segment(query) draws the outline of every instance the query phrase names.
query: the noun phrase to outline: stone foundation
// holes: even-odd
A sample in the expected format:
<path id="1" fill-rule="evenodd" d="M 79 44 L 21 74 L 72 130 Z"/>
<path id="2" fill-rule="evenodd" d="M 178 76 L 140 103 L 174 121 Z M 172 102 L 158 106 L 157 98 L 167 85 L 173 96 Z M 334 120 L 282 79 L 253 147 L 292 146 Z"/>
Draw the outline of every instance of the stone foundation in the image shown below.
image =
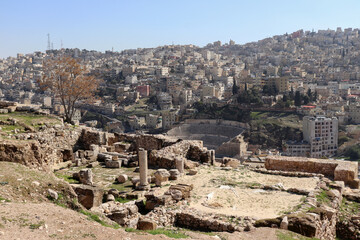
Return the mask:
<path id="1" fill-rule="evenodd" d="M 325 176 L 335 180 L 336 181 L 344 181 L 345 184 L 352 188 L 359 188 L 359 179 L 357 178 L 358 172 L 358 163 L 354 162 L 337 160 L 319 159 L 311 158 L 293 157 L 274 156 L 270 156 L 266 158 L 265 164 L 265 168 L 269 170 L 291 171 L 323 174 Z"/>

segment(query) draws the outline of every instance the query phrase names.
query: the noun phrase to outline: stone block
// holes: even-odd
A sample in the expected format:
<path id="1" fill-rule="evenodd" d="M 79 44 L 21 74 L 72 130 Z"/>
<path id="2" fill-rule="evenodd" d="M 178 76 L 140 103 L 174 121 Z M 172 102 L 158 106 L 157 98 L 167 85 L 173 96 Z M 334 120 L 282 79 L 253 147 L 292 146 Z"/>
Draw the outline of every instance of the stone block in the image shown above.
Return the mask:
<path id="1" fill-rule="evenodd" d="M 108 168 L 120 168 L 121 166 L 121 161 L 110 160 L 106 160 L 105 162 L 105 166 Z"/>
<path id="2" fill-rule="evenodd" d="M 154 221 L 148 220 L 140 220 L 137 225 L 137 228 L 140 230 L 155 230 L 157 229 L 157 225 Z"/>
<path id="3" fill-rule="evenodd" d="M 103 190 L 99 188 L 85 185 L 71 185 L 78 196 L 78 202 L 88 209 L 99 206 L 102 204 L 103 194 Z"/>
<path id="4" fill-rule="evenodd" d="M 90 169 L 83 169 L 79 171 L 79 180 L 82 184 L 89 185 L 93 185 L 93 177 L 92 170 Z"/>
<path id="5" fill-rule="evenodd" d="M 159 169 L 154 173 L 155 179 L 156 177 L 156 182 L 154 183 L 158 186 L 161 186 L 163 182 L 169 181 L 168 180 L 170 176 L 170 173 L 165 169 Z"/>

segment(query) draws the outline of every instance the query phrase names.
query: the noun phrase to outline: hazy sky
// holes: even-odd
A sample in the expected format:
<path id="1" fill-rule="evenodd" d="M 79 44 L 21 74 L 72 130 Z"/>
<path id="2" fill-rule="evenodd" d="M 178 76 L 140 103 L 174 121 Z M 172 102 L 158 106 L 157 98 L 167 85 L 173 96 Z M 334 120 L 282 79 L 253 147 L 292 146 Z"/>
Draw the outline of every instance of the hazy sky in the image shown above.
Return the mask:
<path id="1" fill-rule="evenodd" d="M 64 48 L 75 48 L 104 51 L 109 50 L 113 47 L 115 51 L 132 48 L 145 47 L 155 47 L 167 44 L 194 44 L 200 46 L 219 40 L 227 43 L 231 38 L 237 43 L 244 43 L 275 35 L 294 32 L 299 29 L 313 30 L 341 27 L 360 28 L 360 0 L 354 0 L 251 0 L 245 1 L 237 0 L 132 0 L 5 0 L 0 0 L 0 58 L 14 56 L 18 53 L 28 53 L 40 50 L 45 51 L 47 47 L 47 34 L 49 33 L 55 49 L 60 48 L 62 39 Z"/>

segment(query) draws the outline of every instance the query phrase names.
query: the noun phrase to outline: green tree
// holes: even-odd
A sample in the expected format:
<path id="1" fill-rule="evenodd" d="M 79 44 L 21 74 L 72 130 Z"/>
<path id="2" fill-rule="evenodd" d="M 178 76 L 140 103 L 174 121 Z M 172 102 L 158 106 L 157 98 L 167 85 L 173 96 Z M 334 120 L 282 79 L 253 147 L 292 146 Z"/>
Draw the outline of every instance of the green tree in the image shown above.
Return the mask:
<path id="1" fill-rule="evenodd" d="M 233 81 L 233 85 L 232 90 L 233 95 L 236 95 L 238 92 L 239 88 L 236 84 L 235 78 Z"/>
<path id="2" fill-rule="evenodd" d="M 307 96 L 308 96 L 310 101 L 313 101 L 313 95 L 311 90 L 310 87 L 307 91 Z"/>
<path id="3" fill-rule="evenodd" d="M 289 96 L 290 100 L 294 100 L 295 96 L 294 94 L 294 90 L 292 86 L 291 89 L 289 93 Z"/>
<path id="4" fill-rule="evenodd" d="M 308 95 L 303 95 L 302 98 L 304 104 L 307 105 L 310 101 L 310 97 L 309 99 Z"/>
<path id="5" fill-rule="evenodd" d="M 294 99 L 295 103 L 294 102 L 295 106 L 301 106 L 302 100 L 302 99 L 301 95 L 299 91 L 297 91 L 296 90 Z"/>
<path id="6" fill-rule="evenodd" d="M 285 94 L 283 94 L 283 96 L 282 101 L 285 102 L 288 100 L 288 96 Z"/>
<path id="7" fill-rule="evenodd" d="M 316 102 L 317 101 L 318 95 L 317 91 L 315 91 L 313 96 L 313 100 L 311 101 Z"/>

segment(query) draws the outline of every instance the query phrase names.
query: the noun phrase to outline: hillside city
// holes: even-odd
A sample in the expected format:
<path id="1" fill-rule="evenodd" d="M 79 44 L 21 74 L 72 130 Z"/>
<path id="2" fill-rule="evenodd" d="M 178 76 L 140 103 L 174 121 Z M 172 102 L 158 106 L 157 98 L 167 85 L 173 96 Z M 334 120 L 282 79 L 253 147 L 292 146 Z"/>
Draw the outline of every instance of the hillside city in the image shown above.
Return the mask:
<path id="1" fill-rule="evenodd" d="M 191 45 L 166 45 L 153 48 L 142 48 L 103 52 L 74 48 L 51 49 L 50 40 L 46 52 L 22 53 L 0 60 L 0 239 L 200 239 L 242 240 L 272 239 L 276 240 L 347 239 L 360 239 L 360 182 L 359 178 L 360 144 L 360 28 L 337 28 L 336 30 L 298 31 L 243 44 L 217 41 L 202 47 Z"/>
<path id="2" fill-rule="evenodd" d="M 40 92 L 36 84 L 42 75 L 42 63 L 45 59 L 67 54 L 85 62 L 93 75 L 104 80 L 98 92 L 99 100 L 92 103 L 78 103 L 78 110 L 87 110 L 109 117 L 103 127 L 110 131 L 126 132 L 137 131 L 162 132 L 170 129 L 183 120 L 201 117 L 248 122 L 247 110 L 258 111 L 291 112 L 307 116 L 323 116 L 334 120 L 325 120 L 330 124 L 335 121 L 332 135 L 324 145 L 327 150 L 314 150 L 315 138 L 319 135 L 304 136 L 304 141 L 291 141 L 286 144 L 288 155 L 305 156 L 308 152 L 312 157 L 332 156 L 336 154 L 338 138 L 337 125 L 356 124 L 360 123 L 360 110 L 357 100 L 360 93 L 360 71 L 359 67 L 360 55 L 359 48 L 360 44 L 359 29 L 344 29 L 338 28 L 334 30 L 321 30 L 317 32 L 300 30 L 289 34 L 275 36 L 258 41 L 240 45 L 231 40 L 223 45 L 219 40 L 202 48 L 192 45 L 171 45 L 154 48 L 124 50 L 120 52 L 107 51 L 103 53 L 95 51 L 72 49 L 51 50 L 29 54 L 18 54 L 16 58 L 10 57 L 0 60 L 0 82 L 1 86 L 0 97 L 4 100 L 8 100 L 26 104 L 34 104 L 56 114 L 64 114 L 59 99 L 52 97 L 51 92 Z M 224 106 L 238 108 L 238 114 L 230 116 L 216 114 L 216 110 Z M 80 120 L 83 114 L 79 111 L 74 117 L 76 121 Z M 209 110 L 209 106 L 215 109 Z"/>

